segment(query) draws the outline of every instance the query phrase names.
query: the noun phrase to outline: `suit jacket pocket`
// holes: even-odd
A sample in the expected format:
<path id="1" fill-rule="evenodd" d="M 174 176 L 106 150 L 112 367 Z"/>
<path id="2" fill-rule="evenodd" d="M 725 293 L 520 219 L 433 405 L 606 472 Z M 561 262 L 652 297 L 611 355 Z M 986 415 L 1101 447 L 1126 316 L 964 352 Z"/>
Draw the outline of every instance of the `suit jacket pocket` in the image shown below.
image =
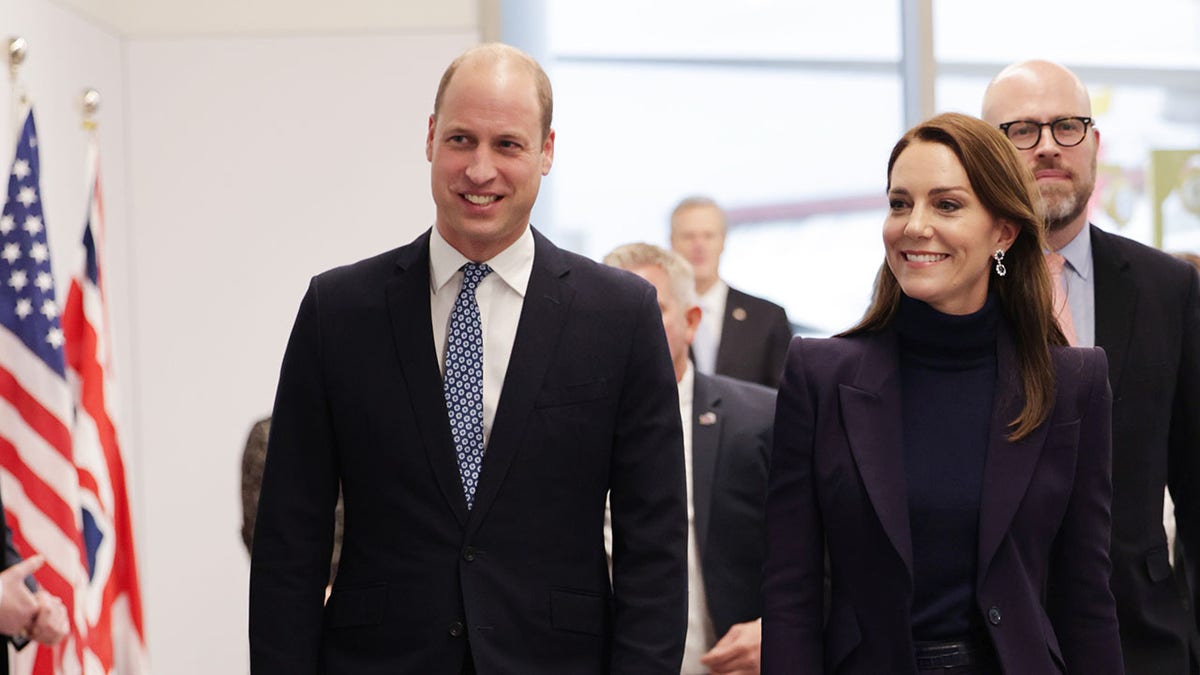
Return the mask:
<path id="1" fill-rule="evenodd" d="M 387 594 L 387 583 L 376 584 L 333 590 L 325 609 L 328 624 L 334 628 L 342 628 L 380 624 L 383 620 Z"/>
<path id="2" fill-rule="evenodd" d="M 1046 641 L 1048 650 L 1053 661 L 1060 673 L 1066 673 L 1067 669 L 1065 663 L 1057 637 L 1051 622 L 1046 614 L 1042 611 L 1041 616 L 1041 622 L 1043 634 Z"/>
<path id="3" fill-rule="evenodd" d="M 1166 579 L 1171 576 L 1172 571 L 1170 565 L 1168 548 L 1164 546 L 1153 549 L 1146 554 L 1145 563 L 1147 572 L 1152 582 L 1157 583 Z"/>
<path id="4" fill-rule="evenodd" d="M 599 399 L 605 397 L 608 392 L 608 381 L 605 377 L 595 380 L 570 384 L 565 386 L 548 388 L 541 391 L 535 402 L 535 408 L 546 408 L 571 405 Z"/>
<path id="5" fill-rule="evenodd" d="M 583 591 L 560 589 L 550 589 L 551 622 L 554 629 L 600 636 L 604 635 L 608 612 L 606 600 L 602 595 Z"/>

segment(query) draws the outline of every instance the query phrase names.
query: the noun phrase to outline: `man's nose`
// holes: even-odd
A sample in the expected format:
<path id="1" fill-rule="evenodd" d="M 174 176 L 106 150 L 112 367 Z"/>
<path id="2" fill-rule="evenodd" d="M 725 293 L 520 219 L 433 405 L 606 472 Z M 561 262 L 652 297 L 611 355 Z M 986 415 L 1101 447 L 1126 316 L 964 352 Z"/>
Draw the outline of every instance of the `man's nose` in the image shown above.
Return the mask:
<path id="1" fill-rule="evenodd" d="M 1037 144 L 1032 150 L 1037 157 L 1054 157 L 1061 155 L 1061 148 L 1053 137 L 1052 127 L 1048 126 L 1041 127 L 1041 134 Z"/>
<path id="2" fill-rule="evenodd" d="M 481 147 L 474 152 L 466 169 L 466 175 L 469 180 L 476 184 L 484 184 L 491 180 L 495 175 L 495 165 L 489 149 Z"/>

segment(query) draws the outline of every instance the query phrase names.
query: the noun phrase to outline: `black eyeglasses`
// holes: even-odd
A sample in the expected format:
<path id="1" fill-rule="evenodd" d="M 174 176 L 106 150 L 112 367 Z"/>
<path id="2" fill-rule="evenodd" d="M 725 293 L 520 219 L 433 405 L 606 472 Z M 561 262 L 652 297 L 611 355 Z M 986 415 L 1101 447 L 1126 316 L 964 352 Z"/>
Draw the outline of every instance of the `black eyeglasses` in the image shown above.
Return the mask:
<path id="1" fill-rule="evenodd" d="M 999 128 L 1019 150 L 1032 149 L 1040 143 L 1042 127 L 1050 127 L 1052 138 L 1060 147 L 1072 147 L 1078 145 L 1086 138 L 1088 128 L 1093 122 L 1092 117 L 1075 116 L 1056 119 L 1050 122 L 1042 123 L 1029 120 L 1019 120 L 1000 124 Z"/>

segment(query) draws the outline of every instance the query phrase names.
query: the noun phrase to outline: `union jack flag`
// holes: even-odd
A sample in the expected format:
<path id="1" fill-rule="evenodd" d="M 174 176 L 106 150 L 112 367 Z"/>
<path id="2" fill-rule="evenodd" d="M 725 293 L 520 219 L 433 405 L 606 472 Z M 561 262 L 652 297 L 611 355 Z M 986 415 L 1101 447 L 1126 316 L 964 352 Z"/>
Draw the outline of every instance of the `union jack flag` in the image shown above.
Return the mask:
<path id="1" fill-rule="evenodd" d="M 102 270 L 104 227 L 98 152 L 94 136 L 89 144 L 89 210 L 83 236 L 84 261 L 71 282 L 62 320 L 65 335 L 66 363 L 75 401 L 73 436 L 75 462 L 78 468 L 83 544 L 87 568 L 83 606 L 87 629 L 84 672 L 125 675 L 141 675 L 147 672 L 141 601 L 125 468 L 112 411 L 115 396 L 112 384 L 112 359 Z"/>

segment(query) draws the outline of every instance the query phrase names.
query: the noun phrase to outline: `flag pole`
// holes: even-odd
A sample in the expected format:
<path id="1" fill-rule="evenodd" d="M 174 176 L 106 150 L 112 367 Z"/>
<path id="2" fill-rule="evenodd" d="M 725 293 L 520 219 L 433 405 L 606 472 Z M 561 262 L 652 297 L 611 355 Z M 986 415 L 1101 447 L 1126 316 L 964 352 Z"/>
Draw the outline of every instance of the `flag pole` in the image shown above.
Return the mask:
<path id="1" fill-rule="evenodd" d="M 7 39 L 7 54 L 12 95 L 11 102 L 11 125 L 18 137 L 22 126 L 21 111 L 27 103 L 25 91 L 19 82 L 19 70 L 26 58 L 28 49 L 26 39 L 17 36 Z"/>
<path id="2" fill-rule="evenodd" d="M 88 86 L 82 93 L 80 99 L 82 118 L 82 126 L 87 135 L 87 172 L 89 184 L 87 188 L 89 193 L 93 195 L 93 199 L 97 197 L 94 182 L 98 180 L 99 171 L 98 126 L 96 119 L 101 103 L 101 96 L 97 89 Z M 101 223 L 92 223 L 97 247 L 103 236 L 103 232 L 97 231 Z"/>

